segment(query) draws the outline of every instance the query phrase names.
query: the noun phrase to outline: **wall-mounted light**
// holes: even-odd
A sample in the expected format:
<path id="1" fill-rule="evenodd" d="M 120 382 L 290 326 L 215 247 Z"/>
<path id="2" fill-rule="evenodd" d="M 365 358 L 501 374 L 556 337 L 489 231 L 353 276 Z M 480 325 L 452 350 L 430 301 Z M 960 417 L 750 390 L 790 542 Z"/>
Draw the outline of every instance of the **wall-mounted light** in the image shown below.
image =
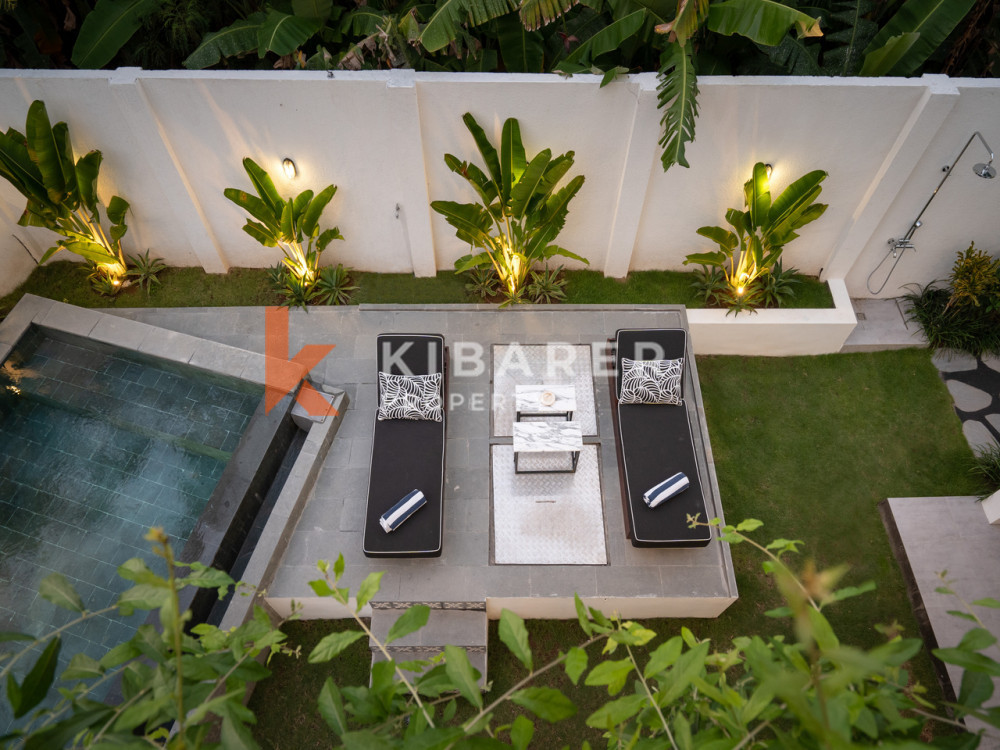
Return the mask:
<path id="1" fill-rule="evenodd" d="M 773 168 L 772 164 L 766 162 L 765 166 L 765 170 L 766 174 L 769 179 L 771 178 L 773 172 Z"/>
<path id="2" fill-rule="evenodd" d="M 294 179 L 297 175 L 297 168 L 295 163 L 290 157 L 285 157 L 282 162 L 282 168 L 285 175 L 288 179 Z"/>

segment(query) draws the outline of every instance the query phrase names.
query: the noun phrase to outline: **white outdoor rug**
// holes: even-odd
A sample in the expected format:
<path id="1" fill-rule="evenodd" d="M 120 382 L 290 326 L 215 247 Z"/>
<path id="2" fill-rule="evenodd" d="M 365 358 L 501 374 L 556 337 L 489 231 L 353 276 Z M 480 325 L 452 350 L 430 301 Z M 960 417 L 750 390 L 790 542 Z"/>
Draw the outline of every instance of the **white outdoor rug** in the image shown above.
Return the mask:
<path id="1" fill-rule="evenodd" d="M 513 450 L 511 445 L 496 445 L 491 447 L 493 483 L 493 533 L 494 563 L 506 564 L 607 565 L 604 519 L 596 445 L 584 445 L 580 455 L 577 471 L 573 473 L 514 474 Z M 535 461 L 560 462 L 559 466 L 568 465 L 569 459 L 566 455 L 539 457 L 524 454 L 522 468 L 532 468 Z"/>
<path id="2" fill-rule="evenodd" d="M 592 364 L 591 346 L 560 343 L 537 345 L 497 345 L 493 347 L 493 436 L 511 436 L 514 417 L 514 386 L 540 384 L 549 385 L 574 384 L 577 408 L 572 420 L 580 423 L 583 435 L 597 435 L 597 426 Z"/>

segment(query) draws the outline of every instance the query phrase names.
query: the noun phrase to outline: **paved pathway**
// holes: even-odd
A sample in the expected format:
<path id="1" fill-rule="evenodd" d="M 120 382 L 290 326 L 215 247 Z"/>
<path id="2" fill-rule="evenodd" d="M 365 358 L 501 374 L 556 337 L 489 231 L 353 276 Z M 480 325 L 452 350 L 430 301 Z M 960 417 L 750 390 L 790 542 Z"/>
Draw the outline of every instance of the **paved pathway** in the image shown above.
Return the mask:
<path id="1" fill-rule="evenodd" d="M 941 374 L 952 396 L 955 410 L 963 424 L 963 431 L 973 450 L 992 444 L 1000 443 L 1000 358 L 993 356 L 978 358 L 963 353 L 951 354 L 939 352 L 934 355 L 933 360 Z"/>

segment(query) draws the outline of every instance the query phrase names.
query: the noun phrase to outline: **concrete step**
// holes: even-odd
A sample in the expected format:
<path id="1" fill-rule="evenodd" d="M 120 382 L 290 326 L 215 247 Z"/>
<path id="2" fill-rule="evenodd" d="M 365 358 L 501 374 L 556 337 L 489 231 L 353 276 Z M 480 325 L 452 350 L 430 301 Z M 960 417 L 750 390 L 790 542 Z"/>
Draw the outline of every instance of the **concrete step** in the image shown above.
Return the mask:
<path id="1" fill-rule="evenodd" d="M 429 659 L 442 652 L 445 645 L 457 646 L 465 649 L 471 664 L 481 675 L 479 685 L 485 687 L 487 679 L 487 656 L 488 622 L 485 610 L 432 609 L 426 627 L 392 642 L 387 649 L 395 661 L 411 661 Z M 371 627 L 374 637 L 383 643 L 391 627 L 406 609 L 373 609 Z M 373 663 L 384 660 L 384 654 L 370 641 Z"/>
<path id="2" fill-rule="evenodd" d="M 918 324 L 907 319 L 904 302 L 896 298 L 884 299 L 871 299 L 855 298 L 851 300 L 857 319 L 857 325 L 843 345 L 841 353 L 885 350 L 927 346 L 926 340 Z"/>

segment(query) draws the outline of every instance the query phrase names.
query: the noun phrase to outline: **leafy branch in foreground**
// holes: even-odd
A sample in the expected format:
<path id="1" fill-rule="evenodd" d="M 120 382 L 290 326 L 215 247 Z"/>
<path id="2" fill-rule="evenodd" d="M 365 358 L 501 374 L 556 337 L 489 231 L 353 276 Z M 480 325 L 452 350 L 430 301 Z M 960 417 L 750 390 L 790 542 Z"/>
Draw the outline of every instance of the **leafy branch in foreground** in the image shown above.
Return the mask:
<path id="1" fill-rule="evenodd" d="M 69 623 L 39 638 L 23 633 L 0 632 L 0 644 L 27 643 L 18 653 L 0 653 L 0 679 L 6 679 L 6 698 L 16 719 L 28 718 L 0 740 L 5 748 L 123 747 L 160 747 L 175 750 L 221 746 L 207 738 L 215 729 L 224 747 L 257 748 L 249 727 L 256 719 L 243 703 L 248 686 L 270 675 L 257 658 L 264 650 L 291 652 L 283 644 L 284 636 L 260 606 L 255 608 L 251 620 L 226 632 L 206 623 L 190 625 L 191 610 L 180 611 L 179 594 L 186 587 L 217 589 L 221 598 L 235 583 L 226 573 L 195 563 L 188 565 L 175 561 L 170 543 L 160 528 L 152 528 L 146 537 L 166 565 L 166 577 L 156 574 L 138 557 L 119 566 L 119 575 L 133 584 L 110 608 L 89 612 L 78 594 L 61 574 L 51 574 L 41 583 L 40 594 L 54 604 L 79 615 Z M 126 618 L 137 611 L 159 611 L 159 629 L 148 621 L 128 640 L 113 647 L 99 660 L 82 653 L 75 654 L 58 679 L 58 697 L 51 693 L 64 633 L 92 618 L 115 612 Z M 13 666 L 30 655 L 36 658 L 20 683 L 14 675 Z M 120 694 L 117 698 L 101 698 L 101 690 L 117 683 Z"/>

